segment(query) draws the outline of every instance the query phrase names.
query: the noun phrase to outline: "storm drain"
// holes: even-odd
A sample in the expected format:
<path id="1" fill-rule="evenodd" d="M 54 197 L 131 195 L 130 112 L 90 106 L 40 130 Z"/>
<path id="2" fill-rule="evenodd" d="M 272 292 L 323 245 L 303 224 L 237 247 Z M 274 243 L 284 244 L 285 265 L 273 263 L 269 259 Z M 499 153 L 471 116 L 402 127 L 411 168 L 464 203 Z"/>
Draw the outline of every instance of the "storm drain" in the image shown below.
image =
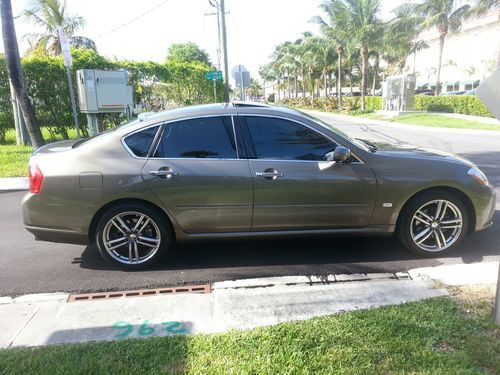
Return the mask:
<path id="1" fill-rule="evenodd" d="M 163 295 L 192 293 L 199 294 L 204 294 L 211 293 L 212 289 L 210 283 L 205 285 L 200 285 L 176 287 L 138 290 L 125 291 L 103 292 L 96 293 L 74 294 L 69 296 L 68 302 L 90 301 L 103 300 L 137 297 L 145 297 Z"/>

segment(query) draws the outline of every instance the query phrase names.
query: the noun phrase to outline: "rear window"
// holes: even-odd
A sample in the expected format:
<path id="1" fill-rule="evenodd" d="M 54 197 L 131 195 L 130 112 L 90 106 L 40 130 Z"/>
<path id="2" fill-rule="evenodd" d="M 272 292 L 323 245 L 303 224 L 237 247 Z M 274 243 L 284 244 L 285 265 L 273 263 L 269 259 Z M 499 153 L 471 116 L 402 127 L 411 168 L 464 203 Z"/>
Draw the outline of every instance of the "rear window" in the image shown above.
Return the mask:
<path id="1" fill-rule="evenodd" d="M 159 127 L 160 126 L 155 126 L 135 133 L 126 137 L 124 141 L 125 143 L 133 154 L 138 157 L 147 157 L 152 144 Z"/>

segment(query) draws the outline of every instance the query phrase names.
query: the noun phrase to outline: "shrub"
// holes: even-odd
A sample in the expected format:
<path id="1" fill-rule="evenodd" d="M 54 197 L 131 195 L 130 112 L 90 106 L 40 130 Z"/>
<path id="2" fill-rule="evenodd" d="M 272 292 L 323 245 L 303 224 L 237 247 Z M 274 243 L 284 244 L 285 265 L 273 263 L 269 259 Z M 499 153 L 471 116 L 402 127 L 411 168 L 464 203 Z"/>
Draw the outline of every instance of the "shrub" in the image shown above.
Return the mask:
<path id="1" fill-rule="evenodd" d="M 439 112 L 456 113 L 469 115 L 493 117 L 491 113 L 478 97 L 474 96 L 427 96 L 417 95 L 415 98 L 415 109 L 420 110 L 434 112 Z"/>

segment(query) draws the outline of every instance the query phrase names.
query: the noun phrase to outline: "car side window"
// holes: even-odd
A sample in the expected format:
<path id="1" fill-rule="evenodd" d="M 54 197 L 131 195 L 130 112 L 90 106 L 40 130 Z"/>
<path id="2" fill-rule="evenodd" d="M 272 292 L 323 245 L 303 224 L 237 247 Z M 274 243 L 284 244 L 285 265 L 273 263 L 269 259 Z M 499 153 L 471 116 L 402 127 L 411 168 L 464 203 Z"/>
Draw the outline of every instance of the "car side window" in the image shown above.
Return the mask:
<path id="1" fill-rule="evenodd" d="M 235 144 L 231 119 L 228 117 L 201 117 L 193 119 L 179 121 L 166 124 L 164 130 L 161 140 L 153 157 L 168 158 L 237 158 L 237 154 Z"/>
<path id="2" fill-rule="evenodd" d="M 251 137 L 254 148 L 255 158 L 260 159 L 287 160 L 306 160 L 319 161 L 323 160 L 326 153 L 334 150 L 337 145 L 322 135 L 301 124 L 283 119 L 267 117 L 245 116 L 244 121 L 248 130 L 247 134 Z"/>
<path id="3" fill-rule="evenodd" d="M 147 157 L 153 141 L 155 137 L 158 130 L 159 126 L 155 126 L 135 133 L 128 136 L 124 139 L 125 143 L 133 154 L 138 157 Z"/>

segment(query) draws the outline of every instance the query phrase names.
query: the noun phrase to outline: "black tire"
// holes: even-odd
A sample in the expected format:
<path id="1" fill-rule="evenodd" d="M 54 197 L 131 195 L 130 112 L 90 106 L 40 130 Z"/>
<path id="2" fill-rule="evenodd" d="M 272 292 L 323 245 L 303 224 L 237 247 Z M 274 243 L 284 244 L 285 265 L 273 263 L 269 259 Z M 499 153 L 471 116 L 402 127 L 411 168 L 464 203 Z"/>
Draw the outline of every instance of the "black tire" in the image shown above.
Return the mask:
<path id="1" fill-rule="evenodd" d="M 416 196 L 408 203 L 401 214 L 397 229 L 400 240 L 410 251 L 419 255 L 427 257 L 434 257 L 441 256 L 450 252 L 458 246 L 465 236 L 467 232 L 469 223 L 467 210 L 461 199 L 456 195 L 446 191 L 429 191 Z M 438 201 L 445 201 L 450 203 L 445 211 L 445 216 L 440 220 L 434 217 L 438 206 Z M 458 219 L 454 220 L 455 211 L 459 211 L 461 222 L 461 226 L 460 231 L 454 234 L 455 228 L 451 228 L 453 225 L 458 226 Z M 412 220 L 419 210 L 422 212 L 427 213 L 431 221 L 420 214 L 416 215 L 432 225 L 420 222 L 420 219 Z M 427 236 L 429 235 L 428 239 L 419 244 L 416 244 Z M 434 241 L 436 248 L 430 249 Z M 449 246 L 440 246 L 443 242 Z M 415 241 L 415 240 L 419 235 L 423 235 Z M 455 220 L 456 224 L 450 223 Z M 444 203 L 440 206 L 444 208 Z"/>
<path id="2" fill-rule="evenodd" d="M 127 203 L 115 206 L 104 212 L 97 224 L 95 239 L 100 255 L 108 262 L 125 270 L 135 270 L 148 268 L 162 259 L 169 249 L 173 239 L 173 234 L 170 224 L 160 210 L 144 204 L 132 203 Z M 141 217 L 143 222 L 137 224 Z M 120 220 L 124 223 L 125 227 L 120 224 Z M 108 243 L 115 240 L 113 244 Z"/>

